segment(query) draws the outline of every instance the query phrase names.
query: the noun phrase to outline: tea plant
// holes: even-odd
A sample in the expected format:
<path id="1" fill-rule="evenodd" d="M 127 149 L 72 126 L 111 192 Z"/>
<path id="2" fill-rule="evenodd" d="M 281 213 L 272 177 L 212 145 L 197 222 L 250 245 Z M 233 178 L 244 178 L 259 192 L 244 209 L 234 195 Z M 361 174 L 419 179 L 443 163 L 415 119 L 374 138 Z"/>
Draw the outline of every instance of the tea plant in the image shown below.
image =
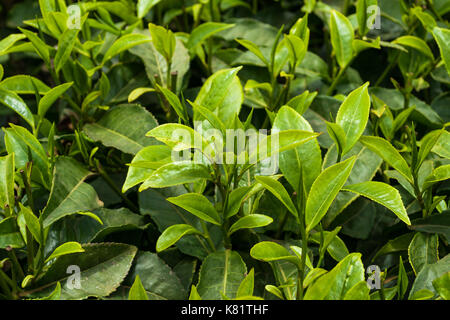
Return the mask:
<path id="1" fill-rule="evenodd" d="M 450 57 L 449 2 L 445 0 L 423 1 L 391 0 L 270 1 L 180 1 L 102 1 L 29 0 L 0 3 L 0 125 L 0 298 L 5 299 L 116 299 L 149 300 L 171 299 L 398 300 L 450 299 L 449 212 L 450 151 L 449 116 Z"/>

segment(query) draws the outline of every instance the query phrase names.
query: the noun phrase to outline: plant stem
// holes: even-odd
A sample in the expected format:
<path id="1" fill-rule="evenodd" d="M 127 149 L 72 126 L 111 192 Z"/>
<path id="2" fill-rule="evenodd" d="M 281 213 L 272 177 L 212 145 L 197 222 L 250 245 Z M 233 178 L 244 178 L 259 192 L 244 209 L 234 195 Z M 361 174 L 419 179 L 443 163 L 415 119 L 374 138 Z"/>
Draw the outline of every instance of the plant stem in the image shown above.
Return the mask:
<path id="1" fill-rule="evenodd" d="M 202 220 L 200 220 L 204 233 L 205 238 L 206 238 L 208 243 L 213 251 L 214 253 L 216 250 L 216 248 L 213 241 L 212 240 L 209 232 L 207 228 L 206 223 Z"/>
<path id="2" fill-rule="evenodd" d="M 352 62 L 349 62 L 346 66 L 340 69 L 337 75 L 334 79 L 332 83 L 327 92 L 327 95 L 332 95 L 332 94 L 336 87 L 342 76 L 345 72 L 347 68 L 350 64 Z"/>
<path id="3" fill-rule="evenodd" d="M 25 276 L 22 268 L 18 260 L 13 248 L 9 247 L 9 251 L 7 248 L 8 254 L 9 256 L 15 269 L 19 276 L 19 281 L 23 281 L 22 280 Z"/>
<path id="4" fill-rule="evenodd" d="M 396 52 L 396 53 L 393 59 L 385 69 L 378 79 L 375 84 L 375 87 L 377 87 L 383 82 L 385 78 L 397 63 L 398 59 L 400 55 L 400 52 Z"/>

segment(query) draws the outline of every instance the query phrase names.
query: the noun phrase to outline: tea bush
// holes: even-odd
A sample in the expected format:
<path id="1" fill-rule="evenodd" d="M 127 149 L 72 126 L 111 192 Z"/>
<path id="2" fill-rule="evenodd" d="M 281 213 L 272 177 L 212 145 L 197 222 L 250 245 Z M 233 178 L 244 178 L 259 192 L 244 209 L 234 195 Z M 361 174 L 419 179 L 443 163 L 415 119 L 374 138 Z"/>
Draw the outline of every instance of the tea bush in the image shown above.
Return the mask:
<path id="1" fill-rule="evenodd" d="M 128 0 L 106 1 L 25 0 L 0 2 L 0 156 L 0 297 L 4 299 L 254 299 L 413 300 L 450 298 L 450 201 L 450 135 L 448 131 L 450 95 L 450 0 L 251 0 Z"/>

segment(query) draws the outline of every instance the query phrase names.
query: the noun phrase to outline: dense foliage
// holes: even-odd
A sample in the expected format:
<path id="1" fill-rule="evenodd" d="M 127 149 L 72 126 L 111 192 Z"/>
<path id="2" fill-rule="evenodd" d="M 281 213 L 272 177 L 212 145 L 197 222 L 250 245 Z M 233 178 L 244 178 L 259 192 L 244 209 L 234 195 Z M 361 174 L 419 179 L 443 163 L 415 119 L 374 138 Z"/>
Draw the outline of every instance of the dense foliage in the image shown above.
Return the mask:
<path id="1" fill-rule="evenodd" d="M 5 1 L 0 2 L 0 298 L 7 299 L 302 299 L 364 300 L 450 299 L 450 159 L 449 108 L 450 102 L 450 0 L 161 0 L 73 1 L 69 0 Z"/>

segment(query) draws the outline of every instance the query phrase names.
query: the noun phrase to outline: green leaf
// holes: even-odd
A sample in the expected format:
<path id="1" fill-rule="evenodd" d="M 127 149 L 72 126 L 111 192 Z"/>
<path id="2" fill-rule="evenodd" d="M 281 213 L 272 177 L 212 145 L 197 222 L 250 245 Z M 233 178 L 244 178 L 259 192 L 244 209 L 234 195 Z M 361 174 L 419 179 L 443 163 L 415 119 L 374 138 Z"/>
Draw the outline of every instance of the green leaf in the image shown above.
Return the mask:
<path id="1" fill-rule="evenodd" d="M 131 285 L 136 277 L 139 277 L 141 281 L 149 300 L 179 300 L 187 298 L 187 293 L 180 280 L 172 268 L 167 265 L 165 261 L 160 258 L 157 254 L 144 251 L 140 251 L 137 255 L 132 267 L 126 279 L 119 290 L 123 288 L 126 292 L 126 286 Z M 125 295 L 126 300 L 127 295 Z"/>
<path id="2" fill-rule="evenodd" d="M 438 249 L 438 239 L 439 239 L 437 235 L 427 234 L 419 232 L 414 236 L 408 248 L 408 252 L 409 260 L 415 274 L 417 275 L 426 265 L 435 263 L 439 260 Z"/>
<path id="3" fill-rule="evenodd" d="M 188 301 L 189 300 L 202 300 L 201 296 L 199 294 L 195 285 L 192 285 L 191 290 L 189 297 Z"/>
<path id="4" fill-rule="evenodd" d="M 276 287 L 272 285 L 266 285 L 265 288 L 265 290 L 271 293 L 280 299 L 284 300 L 284 297 L 282 291 Z"/>
<path id="5" fill-rule="evenodd" d="M 370 300 L 370 298 L 369 294 L 370 290 L 366 282 L 367 281 L 361 281 L 356 284 L 351 288 L 348 290 L 344 297 L 344 300 Z"/>
<path id="6" fill-rule="evenodd" d="M 239 286 L 238 290 L 236 294 L 236 298 L 243 297 L 252 296 L 254 291 L 254 269 L 252 268 L 248 274 L 246 276 Z"/>
<path id="7" fill-rule="evenodd" d="M 248 215 L 241 218 L 232 225 L 229 230 L 228 233 L 230 235 L 238 230 L 246 228 L 247 229 L 262 227 L 270 224 L 274 221 L 273 220 L 272 218 L 264 215 L 258 214 L 250 214 L 252 215 Z"/>
<path id="8" fill-rule="evenodd" d="M 45 150 L 33 134 L 23 127 L 10 124 L 11 128 L 5 129 L 5 143 L 8 153 L 15 153 L 16 169 L 25 167 L 26 162 L 33 161 L 34 168 L 37 168 L 41 174 L 43 178 L 42 182 L 46 188 L 50 182 L 49 171 L 49 165 L 47 155 Z M 29 151 L 31 151 L 31 158 L 29 158 Z"/>
<path id="9" fill-rule="evenodd" d="M 140 19 L 146 16 L 150 9 L 160 2 L 162 0 L 138 0 L 136 8 L 137 10 L 137 17 Z"/>
<path id="10" fill-rule="evenodd" d="M 128 300 L 149 300 L 146 292 L 139 277 L 139 275 L 137 275 L 133 284 L 129 292 L 129 296 Z"/>
<path id="11" fill-rule="evenodd" d="M 4 69 L 2 65 L 0 63 L 0 82 L 3 78 L 4 74 Z"/>
<path id="12" fill-rule="evenodd" d="M 338 153 L 342 155 L 346 145 L 346 135 L 344 131 L 340 125 L 336 123 L 328 122 L 327 120 L 326 124 L 327 128 L 327 131 L 329 135 L 335 143 Z"/>
<path id="13" fill-rule="evenodd" d="M 159 168 L 146 180 L 144 182 L 139 189 L 139 192 L 150 187 L 153 188 L 160 188 L 195 182 L 200 179 L 210 179 L 211 177 L 209 168 L 203 164 L 187 161 L 183 161 L 179 162 L 175 162 L 167 164 Z"/>
<path id="14" fill-rule="evenodd" d="M 330 25 L 331 43 L 338 63 L 341 68 L 346 67 L 353 58 L 353 47 L 354 33 L 352 25 L 350 21 L 342 14 L 336 10 L 332 10 L 330 17 Z"/>
<path id="15" fill-rule="evenodd" d="M 166 200 L 176 205 L 181 207 L 201 219 L 217 225 L 221 225 L 221 219 L 219 214 L 209 200 L 204 196 L 200 194 L 194 193 L 188 193 L 175 197 L 170 197 Z"/>
<path id="16" fill-rule="evenodd" d="M 19 202 L 20 208 L 20 212 L 23 216 L 24 218 L 28 229 L 36 241 L 37 241 L 40 245 L 42 240 L 41 227 L 39 220 L 31 210 L 30 208 L 24 206 L 20 203 Z"/>
<path id="17" fill-rule="evenodd" d="M 345 244 L 343 240 L 336 235 L 340 230 L 340 226 L 331 232 L 327 231 L 323 231 L 324 239 L 323 245 L 332 258 L 338 262 L 345 258 L 349 253 L 348 249 Z M 320 232 L 315 233 L 311 234 L 310 239 L 319 245 L 321 239 Z"/>
<path id="18" fill-rule="evenodd" d="M 410 296 L 408 300 L 428 300 L 432 299 L 435 295 L 435 293 L 429 290 L 425 289 L 421 289 L 417 291 L 411 296 Z"/>
<path id="19" fill-rule="evenodd" d="M 62 284 L 60 300 L 83 299 L 90 297 L 105 297 L 114 292 L 127 274 L 130 268 L 134 257 L 137 251 L 136 247 L 124 244 L 108 243 L 102 243 L 100 244 L 86 244 L 81 247 L 86 251 L 69 255 L 59 256 L 40 280 L 36 284 L 36 291 L 35 295 L 43 296 L 49 293 L 57 282 Z M 80 286 L 75 286 L 70 277 L 77 277 L 73 270 L 68 272 L 68 266 L 73 265 L 78 266 L 80 270 L 79 276 Z"/>
<path id="20" fill-rule="evenodd" d="M 44 228 L 46 228 L 58 220 L 65 216 L 82 211 L 91 211 L 103 205 L 92 186 L 84 182 L 90 172 L 85 169 L 73 159 L 68 157 L 60 157 L 56 160 L 53 181 L 48 202 L 42 213 L 42 223 Z"/>
<path id="21" fill-rule="evenodd" d="M 397 170 L 401 174 L 410 182 L 412 183 L 412 176 L 411 171 L 406 161 L 394 147 L 387 141 L 379 137 L 367 136 L 363 136 L 359 139 L 361 143 L 379 156 L 391 166 Z"/>
<path id="22" fill-rule="evenodd" d="M 71 83 L 66 83 L 53 88 L 50 90 L 40 99 L 38 107 L 38 115 L 42 117 L 44 117 L 46 113 L 53 103 L 59 98 L 72 86 L 73 82 L 69 82 Z"/>
<path id="23" fill-rule="evenodd" d="M 258 162 L 276 155 L 281 152 L 293 149 L 303 144 L 316 138 L 319 134 L 312 132 L 304 130 L 300 130 L 293 129 L 289 130 L 285 130 L 278 132 L 277 131 L 260 139 L 257 146 L 254 151 L 250 150 L 249 161 L 252 163 Z"/>
<path id="24" fill-rule="evenodd" d="M 425 289 L 430 291 L 434 293 L 437 293 L 432 283 L 435 279 L 439 278 L 450 270 L 450 254 L 447 255 L 435 263 L 425 265 L 423 269 L 419 273 L 416 278 L 411 289 L 409 296 L 410 298 L 414 296 L 419 290 Z"/>
<path id="25" fill-rule="evenodd" d="M 260 183 L 268 190 L 278 199 L 282 202 L 285 207 L 292 213 L 297 220 L 299 219 L 298 212 L 288 193 L 282 184 L 275 179 L 271 177 L 267 176 L 256 176 L 255 179 Z"/>
<path id="26" fill-rule="evenodd" d="M 58 41 L 58 47 L 55 58 L 54 63 L 57 74 L 62 68 L 69 58 L 71 54 L 75 44 L 78 38 L 77 37 L 79 30 L 77 29 L 73 29 L 68 28 L 61 36 Z"/>
<path id="27" fill-rule="evenodd" d="M 227 206 L 226 211 L 224 218 L 227 219 L 235 215 L 239 212 L 239 210 L 241 207 L 242 202 L 247 199 L 250 195 L 252 188 L 251 186 L 244 186 L 235 189 L 230 193 Z"/>
<path id="28" fill-rule="evenodd" d="M 0 86 L 0 103 L 13 110 L 19 115 L 33 128 L 34 126 L 34 119 L 32 113 L 24 101 L 14 92 L 3 89 Z"/>
<path id="29" fill-rule="evenodd" d="M 200 25 L 193 30 L 190 35 L 187 44 L 187 48 L 190 50 L 194 49 L 197 46 L 203 43 L 206 39 L 219 32 L 230 28 L 234 27 L 234 24 L 230 24 L 214 22 L 205 22 Z"/>
<path id="30" fill-rule="evenodd" d="M 378 257 L 386 254 L 403 251 L 407 251 L 410 243 L 415 233 L 414 232 L 410 232 L 402 235 L 394 239 L 388 241 L 375 255 L 372 259 L 373 262 L 377 257 Z"/>
<path id="31" fill-rule="evenodd" d="M 210 123 L 213 128 L 220 130 L 220 131 L 225 138 L 226 134 L 226 128 L 222 121 L 210 110 L 194 103 L 192 102 L 191 104 L 193 108 L 195 113 L 198 113 L 203 117 Z"/>
<path id="32" fill-rule="evenodd" d="M 50 65 L 50 52 L 48 47 L 35 33 L 25 29 L 23 29 L 19 27 L 18 29 L 30 40 L 36 52 L 44 61 L 49 67 Z"/>
<path id="33" fill-rule="evenodd" d="M 236 297 L 237 292 L 246 272 L 246 266 L 239 254 L 236 251 L 226 250 L 225 251 L 217 252 L 211 254 L 204 260 L 200 270 L 199 279 L 197 289 L 200 296 L 205 300 L 217 300 L 222 298 L 222 294 L 232 299 Z"/>
<path id="34" fill-rule="evenodd" d="M 432 33 L 439 47 L 441 56 L 443 61 L 444 61 L 448 74 L 450 75 L 450 30 L 442 28 L 436 27 L 435 26 Z"/>
<path id="35" fill-rule="evenodd" d="M 172 123 L 166 123 L 155 128 L 146 133 L 146 136 L 154 138 L 164 143 L 176 151 L 180 151 L 185 149 L 196 148 L 203 148 L 200 150 L 205 150 L 208 144 L 203 138 L 201 134 L 194 130 L 190 127 L 180 124 Z"/>
<path id="36" fill-rule="evenodd" d="M 432 149 L 433 152 L 445 158 L 450 159 L 450 133 L 446 131 L 443 132 L 443 133 Z"/>
<path id="37" fill-rule="evenodd" d="M 311 230 L 319 223 L 326 213 L 331 204 L 347 180 L 350 174 L 357 157 L 352 157 L 344 161 L 334 165 L 326 169 L 317 177 L 312 186 L 306 202 L 305 217 L 307 231 Z"/>
<path id="38" fill-rule="evenodd" d="M 0 158 L 0 206 L 4 211 L 7 216 L 12 214 L 14 209 L 15 204 L 14 185 L 15 166 L 14 157 L 14 153 L 12 153 Z M 6 209 L 6 205 L 7 205 L 9 209 Z"/>
<path id="39" fill-rule="evenodd" d="M 143 34 L 138 34 L 134 33 L 132 34 L 127 34 L 122 36 L 113 43 L 106 52 L 103 57 L 102 64 L 109 60 L 120 53 L 138 45 L 149 42 L 152 40 Z"/>
<path id="40" fill-rule="evenodd" d="M 144 108 L 139 105 L 119 105 L 109 110 L 98 122 L 94 123 L 86 124 L 83 129 L 87 136 L 96 141 L 100 141 L 106 146 L 116 148 L 126 153 L 135 155 L 143 148 L 150 145 L 157 144 L 154 140 L 145 136 L 150 129 L 155 128 L 158 124 L 153 115 Z"/>
<path id="41" fill-rule="evenodd" d="M 149 92 L 153 92 L 157 91 L 153 88 L 147 88 L 143 87 L 141 88 L 137 88 L 132 91 L 128 96 L 128 103 L 130 103 L 134 101 L 140 97 L 142 95 Z"/>
<path id="42" fill-rule="evenodd" d="M 186 122 L 190 121 L 189 120 L 187 113 L 176 94 L 173 93 L 173 92 L 166 88 L 162 87 L 157 84 L 156 85 L 160 92 L 161 91 L 164 96 L 173 108 L 179 117 L 185 121 Z"/>
<path id="43" fill-rule="evenodd" d="M 153 145 L 146 147 L 142 148 L 135 156 L 132 161 L 128 169 L 127 176 L 125 181 L 122 187 L 122 192 L 126 192 L 127 190 L 144 181 L 151 176 L 152 173 L 161 166 L 171 162 L 171 149 L 164 145 Z"/>
<path id="44" fill-rule="evenodd" d="M 279 163 L 280 169 L 286 179 L 297 193 L 300 192 L 301 182 L 308 193 L 314 181 L 320 173 L 322 162 L 322 157 L 320 148 L 316 138 L 302 144 L 294 149 L 281 152 L 279 156 Z M 273 124 L 272 128 L 280 131 L 293 129 L 304 130 L 310 132 L 314 132 L 311 126 L 302 116 L 289 106 L 283 106 L 278 112 Z M 303 183 L 301 180 L 303 176 Z"/>
<path id="45" fill-rule="evenodd" d="M 156 24 L 149 23 L 149 29 L 151 36 L 151 40 L 154 46 L 159 53 L 165 58 L 167 62 L 171 61 L 174 54 L 176 43 L 176 39 L 174 35 L 171 30 L 168 30 L 160 26 L 154 25 Z"/>
<path id="46" fill-rule="evenodd" d="M 268 66 L 270 64 L 269 63 L 257 45 L 252 42 L 248 40 L 242 39 L 235 39 L 238 43 L 247 49 L 259 58 L 264 64 Z"/>
<path id="47" fill-rule="evenodd" d="M 377 0 L 358 0 L 356 4 L 356 12 L 359 29 L 359 34 L 361 38 L 366 35 L 369 31 L 368 24 L 369 20 L 368 11 L 369 7 L 378 5 L 377 4 Z"/>
<path id="48" fill-rule="evenodd" d="M 399 268 L 397 284 L 397 295 L 399 300 L 403 299 L 408 287 L 408 279 L 406 271 L 404 267 L 402 258 L 400 255 L 399 260 Z"/>
<path id="49" fill-rule="evenodd" d="M 424 218 L 413 220 L 412 225 L 410 228 L 417 231 L 434 234 L 440 234 L 444 236 L 448 242 L 450 239 L 450 212 L 446 211 L 440 214 L 437 214 Z"/>
<path id="50" fill-rule="evenodd" d="M 1 55 L 11 47 L 18 41 L 22 40 L 23 39 L 27 37 L 23 34 L 10 34 L 1 40 L 0 41 L 0 55 Z M 1 80 L 1 76 L 0 78 Z"/>
<path id="51" fill-rule="evenodd" d="M 35 94 L 35 86 L 38 90 L 39 94 L 45 94 L 51 89 L 40 80 L 31 76 L 25 75 L 17 75 L 15 76 L 9 77 L 0 82 L 0 88 L 1 88 L 7 91 L 12 91 L 18 94 Z"/>
<path id="52" fill-rule="evenodd" d="M 394 43 L 402 45 L 413 48 L 419 51 L 432 60 L 434 60 L 434 58 L 433 54 L 431 50 L 424 40 L 414 36 L 408 36 L 403 36 L 396 39 L 392 42 Z"/>
<path id="53" fill-rule="evenodd" d="M 344 154 L 350 150 L 356 143 L 364 131 L 368 120 L 370 108 L 370 98 L 368 92 L 368 87 L 369 83 L 366 84 L 351 92 L 344 101 L 340 107 L 336 117 L 336 123 L 340 125 L 345 133 L 346 139 L 346 143 L 342 153 Z"/>
<path id="54" fill-rule="evenodd" d="M 23 240 L 22 236 L 16 222 L 16 218 L 12 217 L 8 217 L 0 221 L 0 248 L 5 249 L 6 247 L 17 248 L 22 248 L 25 244 Z"/>
<path id="55" fill-rule="evenodd" d="M 448 165 L 443 165 L 436 168 L 433 171 L 425 180 L 423 184 L 423 190 L 427 189 L 433 185 L 438 182 L 443 181 L 450 179 L 450 164 L 446 164 Z"/>
<path id="56" fill-rule="evenodd" d="M 364 267 L 361 261 L 361 253 L 351 253 L 333 268 L 333 269 L 319 278 L 312 284 L 309 287 L 304 297 L 305 300 L 340 300 L 345 298 L 345 296 L 353 286 L 364 280 Z"/>
<path id="57" fill-rule="evenodd" d="M 56 248 L 50 256 L 49 255 L 45 261 L 45 263 L 46 263 L 57 257 L 70 254 L 84 252 L 86 252 L 78 242 L 67 242 Z"/>
<path id="58" fill-rule="evenodd" d="M 200 234 L 202 233 L 190 225 L 182 224 L 173 225 L 166 229 L 164 231 L 157 240 L 156 249 L 157 252 L 160 252 L 168 248 L 173 245 L 181 238 L 186 235 L 193 234 Z"/>
<path id="59" fill-rule="evenodd" d="M 411 223 L 405 208 L 402 201 L 400 194 L 397 189 L 385 183 L 373 181 L 369 181 L 361 183 L 347 186 L 343 187 L 343 190 L 353 192 L 366 197 L 384 206 L 393 212 L 397 217 L 408 225 L 412 224 Z"/>
<path id="60" fill-rule="evenodd" d="M 206 80 L 196 98 L 194 103 L 210 110 L 215 113 L 218 118 L 221 119 L 227 128 L 232 127 L 235 115 L 239 113 L 243 100 L 243 93 L 242 86 L 236 74 L 242 67 L 225 69 L 216 72 Z M 197 113 L 193 120 L 204 120 Z"/>
<path id="61" fill-rule="evenodd" d="M 433 286 L 438 293 L 442 298 L 446 300 L 450 300 L 450 271 L 433 280 Z"/>
<path id="62" fill-rule="evenodd" d="M 425 160 L 428 155 L 439 139 L 442 135 L 444 131 L 442 130 L 434 130 L 436 131 L 429 132 L 421 141 L 420 148 L 417 157 L 417 162 L 415 168 L 415 172 L 418 172 L 422 164 Z"/>
<path id="63" fill-rule="evenodd" d="M 290 262 L 298 266 L 302 265 L 300 259 L 296 256 L 291 254 L 286 248 L 281 245 L 271 241 L 264 241 L 258 243 L 252 247 L 250 251 L 250 255 L 255 259 L 260 260 L 266 262 L 271 262 L 281 260 L 285 260 Z"/>

